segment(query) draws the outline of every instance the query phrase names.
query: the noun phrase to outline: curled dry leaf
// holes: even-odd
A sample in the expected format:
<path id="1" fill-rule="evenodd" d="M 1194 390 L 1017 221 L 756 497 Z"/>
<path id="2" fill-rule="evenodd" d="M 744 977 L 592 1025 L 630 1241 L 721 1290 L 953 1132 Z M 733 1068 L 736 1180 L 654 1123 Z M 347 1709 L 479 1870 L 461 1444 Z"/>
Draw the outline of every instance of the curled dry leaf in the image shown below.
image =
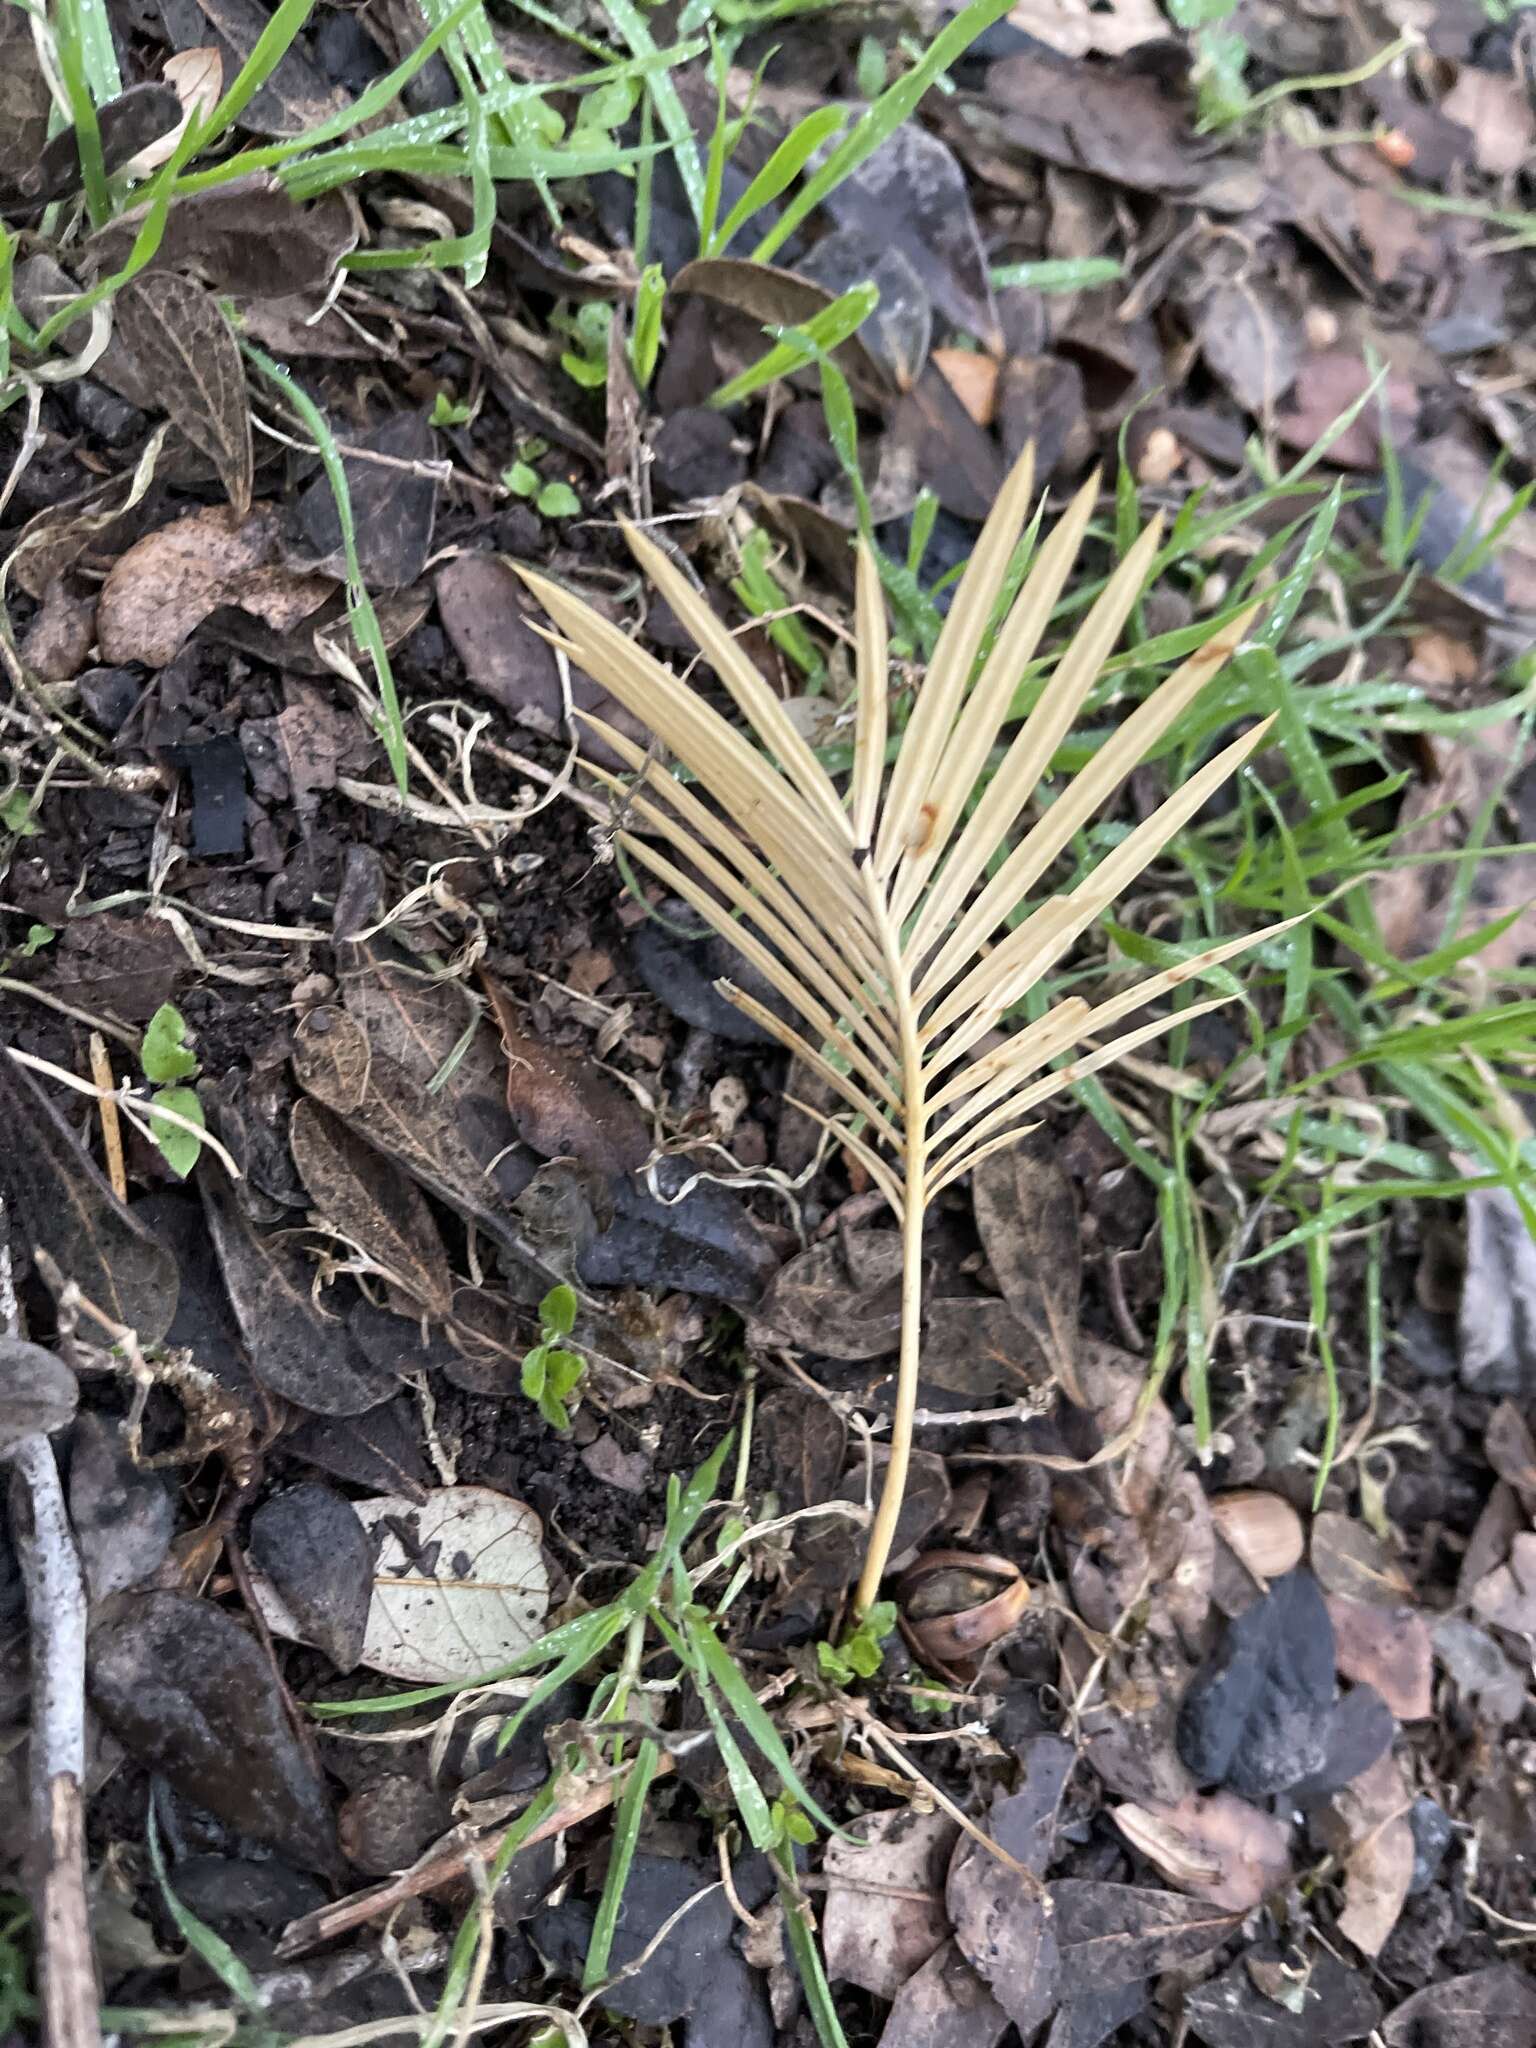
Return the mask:
<path id="1" fill-rule="evenodd" d="M 1232 1793 L 1220 1791 L 1207 1795 L 1191 1793 L 1175 1805 L 1158 1806 L 1126 1804 L 1112 1810 L 1112 1817 L 1122 1834 L 1180 1891 L 1232 1912 L 1247 1913 L 1291 1876 L 1288 1827 Z"/>
<path id="2" fill-rule="evenodd" d="M 904 1631 L 918 1656 L 927 1664 L 948 1667 L 966 1663 L 1013 1631 L 1029 1602 L 1029 1587 L 1018 1567 L 1008 1559 L 958 1551 L 929 1552 L 907 1571 L 899 1587 Z"/>
<path id="3" fill-rule="evenodd" d="M 944 1904 L 945 1877 L 959 1834 L 958 1825 L 942 1812 L 922 1814 L 907 1807 L 871 1816 L 859 1824 L 857 1841 L 835 1836 L 827 1841 L 824 1865 L 827 1888 L 821 1935 L 830 1978 L 852 1983 L 889 2001 L 947 1940 L 949 1925 Z"/>
<path id="4" fill-rule="evenodd" d="M 211 46 L 178 50 L 164 60 L 161 78 L 176 92 L 183 113 L 178 125 L 146 146 L 124 168 L 129 177 L 140 182 L 172 156 L 192 119 L 205 120 L 217 104 L 223 90 L 223 64 L 219 51 Z"/>
<path id="5" fill-rule="evenodd" d="M 258 506 L 242 519 L 229 507 L 202 508 L 149 534 L 128 549 L 109 572 L 98 602 L 97 639 L 104 662 L 139 661 L 152 668 L 165 667 L 202 621 L 221 605 L 235 605 L 283 631 L 319 607 L 335 587 L 331 579 L 298 576 L 276 565 L 277 516 L 269 507 Z"/>

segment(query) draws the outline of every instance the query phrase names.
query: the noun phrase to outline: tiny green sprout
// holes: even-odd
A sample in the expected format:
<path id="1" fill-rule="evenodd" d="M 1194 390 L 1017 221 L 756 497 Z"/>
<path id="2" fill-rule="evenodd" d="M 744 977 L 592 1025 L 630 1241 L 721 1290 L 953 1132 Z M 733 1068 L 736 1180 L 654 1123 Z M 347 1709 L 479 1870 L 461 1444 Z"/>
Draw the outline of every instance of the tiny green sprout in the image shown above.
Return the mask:
<path id="1" fill-rule="evenodd" d="M 31 814 L 31 799 L 26 791 L 18 786 L 0 800 L 0 824 L 15 837 L 23 838 L 37 836 L 41 829 Z"/>
<path id="2" fill-rule="evenodd" d="M 635 297 L 630 345 L 630 359 L 636 380 L 642 390 L 648 388 L 655 369 L 662 335 L 662 311 L 666 289 L 663 270 L 659 264 L 650 264 L 641 274 Z"/>
<path id="3" fill-rule="evenodd" d="M 948 1711 L 952 1704 L 950 1696 L 944 1690 L 923 1686 L 913 1686 L 907 1689 L 907 1705 L 912 1712 L 925 1716 L 934 1716 Z"/>
<path id="4" fill-rule="evenodd" d="M 452 399 L 446 391 L 439 389 L 435 394 L 429 423 L 434 427 L 443 428 L 466 424 L 473 416 L 470 404 Z"/>
<path id="5" fill-rule="evenodd" d="M 850 1686 L 858 1679 L 870 1679 L 879 1672 L 883 1660 L 882 1639 L 895 1630 L 897 1615 L 896 1603 L 887 1601 L 873 1604 L 855 1629 L 836 1645 L 824 1640 L 817 1644 L 817 1662 L 822 1675 L 840 1687 Z"/>
<path id="6" fill-rule="evenodd" d="M 146 1029 L 140 1050 L 140 1063 L 146 1079 L 158 1085 L 152 1099 L 150 1134 L 170 1167 L 184 1179 L 195 1165 L 201 1149 L 201 1138 L 182 1124 L 153 1113 L 157 1107 L 201 1128 L 205 1121 L 201 1102 L 192 1087 L 174 1085 L 197 1073 L 198 1059 L 186 1042 L 186 1022 L 172 1004 L 161 1004 Z"/>
<path id="7" fill-rule="evenodd" d="M 518 497 L 531 498 L 540 487 L 540 479 L 538 473 L 528 461 L 516 460 L 503 472 L 501 480 L 505 488 Z"/>
<path id="8" fill-rule="evenodd" d="M 570 377 L 585 388 L 596 389 L 607 383 L 608 332 L 612 318 L 612 307 L 601 301 L 591 301 L 580 306 L 574 313 L 558 309 L 551 317 L 551 325 L 569 337 L 574 345 L 560 356 L 561 366 Z"/>
<path id="9" fill-rule="evenodd" d="M 799 1807 L 792 1794 L 786 1793 L 772 1801 L 769 1812 L 771 1834 L 768 1846 L 772 1848 L 782 1847 L 785 1843 L 796 1843 L 806 1847 L 816 1839 L 816 1830 L 811 1820 Z"/>
<path id="10" fill-rule="evenodd" d="M 535 501 L 537 511 L 545 518 L 568 518 L 578 515 L 582 509 L 580 499 L 569 484 L 557 480 L 543 484 Z"/>
<path id="11" fill-rule="evenodd" d="M 541 1342 L 526 1354 L 522 1365 L 521 1382 L 523 1393 L 537 1404 L 540 1414 L 552 1427 L 564 1431 L 571 1426 L 565 1399 L 575 1391 L 585 1369 L 582 1357 L 562 1347 L 560 1340 L 571 1335 L 578 1305 L 574 1291 L 567 1285 L 561 1284 L 549 1290 L 540 1304 Z"/>
<path id="12" fill-rule="evenodd" d="M 20 950 L 21 958 L 31 958 L 44 947 L 51 943 L 56 936 L 55 928 L 43 923 L 33 923 L 29 927 L 26 939 Z"/>

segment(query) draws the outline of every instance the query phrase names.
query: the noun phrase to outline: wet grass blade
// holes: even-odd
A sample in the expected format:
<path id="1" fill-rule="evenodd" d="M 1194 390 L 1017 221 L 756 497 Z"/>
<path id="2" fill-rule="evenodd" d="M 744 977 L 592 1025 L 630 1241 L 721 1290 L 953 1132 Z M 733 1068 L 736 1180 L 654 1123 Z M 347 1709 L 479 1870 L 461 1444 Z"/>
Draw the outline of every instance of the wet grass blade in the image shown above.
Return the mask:
<path id="1" fill-rule="evenodd" d="M 641 1741 L 617 1808 L 606 1875 L 584 1964 L 582 1986 L 586 1992 L 601 1984 L 608 1974 L 613 1937 L 636 1850 L 646 1801 L 660 1757 L 660 1745 L 652 1739 Z"/>
<path id="2" fill-rule="evenodd" d="M 834 1834 L 842 1832 L 805 1787 L 770 1716 L 757 1699 L 742 1672 L 707 1620 L 691 1612 L 685 1619 L 686 1634 L 700 1666 L 767 1761 L 771 1763 L 783 1785 L 823 1828 Z"/>
<path id="3" fill-rule="evenodd" d="M 346 598 L 349 623 L 359 648 L 369 656 L 378 683 L 381 708 L 378 730 L 401 795 L 408 788 L 408 765 L 403 716 L 382 631 L 361 572 L 349 491 L 340 453 L 324 415 L 288 371 L 251 342 L 242 340 L 242 349 L 259 370 L 275 385 L 303 422 L 314 441 L 336 504 L 347 570 Z"/>
<path id="4" fill-rule="evenodd" d="M 922 58 L 869 105 L 850 133 L 815 173 L 806 180 L 775 224 L 750 253 L 752 261 L 767 262 L 812 212 L 912 114 L 930 87 L 970 46 L 975 39 L 1007 12 L 1012 0 L 973 0 L 936 35 Z"/>

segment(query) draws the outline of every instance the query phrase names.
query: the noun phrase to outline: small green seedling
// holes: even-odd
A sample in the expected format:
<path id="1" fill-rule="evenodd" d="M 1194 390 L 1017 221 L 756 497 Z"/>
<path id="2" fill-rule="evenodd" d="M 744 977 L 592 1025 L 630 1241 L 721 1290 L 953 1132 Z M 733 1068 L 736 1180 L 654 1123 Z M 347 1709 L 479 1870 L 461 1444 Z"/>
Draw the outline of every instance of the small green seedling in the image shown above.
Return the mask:
<path id="1" fill-rule="evenodd" d="M 564 1431 L 570 1427 L 570 1417 L 565 1401 L 577 1386 L 585 1369 L 582 1357 L 562 1347 L 561 1340 L 569 1336 L 574 1326 L 577 1306 L 576 1294 L 568 1285 L 560 1284 L 549 1290 L 540 1304 L 541 1340 L 523 1359 L 521 1379 L 523 1393 L 537 1404 L 540 1413 L 552 1427 Z"/>
<path id="2" fill-rule="evenodd" d="M 33 923 L 29 927 L 26 939 L 19 950 L 19 956 L 24 959 L 33 957 L 43 948 L 52 942 L 56 936 L 55 928 L 43 923 Z"/>
<path id="3" fill-rule="evenodd" d="M 430 420 L 432 427 L 443 428 L 463 425 L 471 419 L 473 409 L 468 403 L 454 400 L 446 391 L 439 389 L 435 394 Z"/>
<path id="4" fill-rule="evenodd" d="M 152 1100 L 154 1106 L 171 1111 L 200 1128 L 205 1121 L 200 1101 L 192 1087 L 176 1085 L 197 1073 L 198 1059 L 186 1042 L 185 1021 L 175 1007 L 166 1002 L 156 1011 L 144 1033 L 140 1055 L 141 1068 L 147 1080 L 158 1085 Z M 184 1179 L 192 1171 L 202 1147 L 198 1133 L 152 1112 L 149 1133 L 172 1169 Z"/>
<path id="5" fill-rule="evenodd" d="M 517 496 L 530 500 L 542 518 L 568 518 L 578 515 L 582 509 L 580 499 L 570 485 L 560 480 L 544 481 L 528 460 L 518 459 L 502 473 L 503 486 Z"/>
<path id="6" fill-rule="evenodd" d="M 41 830 L 32 813 L 32 800 L 27 791 L 17 785 L 0 802 L 0 826 L 17 838 L 37 836 Z"/>
<path id="7" fill-rule="evenodd" d="M 572 345 L 560 357 L 561 366 L 572 379 L 586 389 L 601 388 L 607 381 L 608 332 L 612 318 L 612 307 L 601 301 L 589 301 L 571 312 L 558 308 L 550 317 L 551 325 L 567 336 Z"/>
<path id="8" fill-rule="evenodd" d="M 877 1674 L 883 1662 L 882 1639 L 892 1633 L 896 1626 L 897 1610 L 895 1602 L 883 1601 L 872 1605 L 854 1630 L 836 1645 L 824 1640 L 817 1644 L 817 1661 L 821 1674 L 840 1687 L 850 1686 L 858 1679 L 869 1679 Z"/>
<path id="9" fill-rule="evenodd" d="M 629 351 L 631 365 L 638 385 L 643 390 L 648 388 L 655 369 L 662 337 L 662 312 L 666 290 L 664 274 L 659 264 L 650 264 L 641 274 L 634 303 Z"/>
<path id="10" fill-rule="evenodd" d="M 773 1831 L 772 1849 L 782 1849 L 791 1843 L 807 1846 L 816 1840 L 817 1832 L 813 1821 L 800 1808 L 792 1793 L 786 1792 L 772 1801 L 769 1811 L 770 1824 Z"/>

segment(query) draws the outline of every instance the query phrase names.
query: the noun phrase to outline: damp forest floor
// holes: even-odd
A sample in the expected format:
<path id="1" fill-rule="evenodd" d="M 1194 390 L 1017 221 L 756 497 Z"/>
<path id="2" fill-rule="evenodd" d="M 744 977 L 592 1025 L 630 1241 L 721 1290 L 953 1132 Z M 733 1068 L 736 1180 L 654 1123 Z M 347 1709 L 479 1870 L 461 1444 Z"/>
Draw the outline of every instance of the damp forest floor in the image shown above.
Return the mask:
<path id="1" fill-rule="evenodd" d="M 1536 658 L 1536 11 L 1507 0 L 973 0 L 973 5 L 597 0 L 52 0 L 0 10 L 0 1312 L 78 1385 L 51 1438 L 89 1607 L 81 1722 L 89 1958 L 42 1915 L 28 1768 L 51 1627 L 21 1493 L 0 1525 L 0 2024 L 27 2039 L 69 1973 L 108 2038 L 316 2048 L 392 2038 L 662 2048 L 1536 2047 Z M 650 738 L 547 638 L 519 566 L 553 577 L 728 710 L 680 619 L 634 567 L 625 521 L 662 541 L 834 775 L 850 765 L 855 537 L 876 549 L 889 619 L 893 751 L 983 520 L 1027 445 L 1048 519 L 1096 474 L 1087 539 L 1044 642 L 1059 649 L 1149 518 L 1163 521 L 1150 576 L 1032 804 L 1035 816 L 1177 663 L 1258 599 L 1239 651 L 1050 871 L 1067 888 L 1230 739 L 1273 716 L 1265 744 L 1031 994 L 1029 1013 L 1290 919 L 1201 990 L 1231 998 L 1071 1088 L 928 1213 L 918 1442 L 884 1599 L 860 1624 L 851 1601 L 889 1435 L 899 1316 L 899 1231 L 877 1187 L 816 1119 L 821 1085 L 716 986 L 775 992 L 617 842 L 626 800 L 580 765 L 582 711 Z M 0 1402 L 27 1402 L 21 1352 L 0 1345 Z M 1019 676 L 1016 720 L 1051 686 L 1048 658 Z"/>

